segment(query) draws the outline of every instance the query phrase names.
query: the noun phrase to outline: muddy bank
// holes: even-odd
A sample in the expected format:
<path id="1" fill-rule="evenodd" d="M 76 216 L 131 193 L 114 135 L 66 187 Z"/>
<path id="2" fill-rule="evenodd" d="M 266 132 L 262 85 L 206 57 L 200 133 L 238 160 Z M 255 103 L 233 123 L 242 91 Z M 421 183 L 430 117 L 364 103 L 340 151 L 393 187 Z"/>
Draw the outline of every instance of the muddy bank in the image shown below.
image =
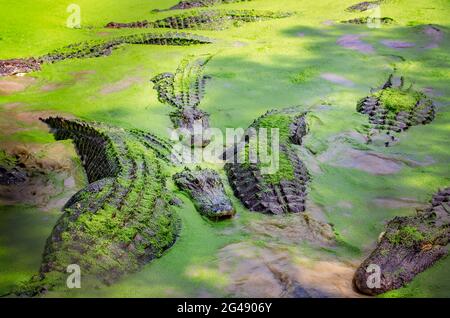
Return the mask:
<path id="1" fill-rule="evenodd" d="M 31 77 L 13 76 L 9 76 L 2 79 L 0 79 L 0 96 L 3 95 L 8 95 L 21 92 L 25 90 L 31 85 L 35 82 L 35 78 Z"/>
<path id="2" fill-rule="evenodd" d="M 301 247 L 305 245 L 312 246 L 316 249 L 333 249 L 336 245 L 335 235 L 332 226 L 325 222 L 316 220 L 309 212 L 299 214 L 292 214 L 280 216 L 266 216 L 246 224 L 242 230 L 247 234 L 251 236 L 251 240 L 228 245 L 220 250 L 218 256 L 219 270 L 226 276 L 228 283 L 226 289 L 231 297 L 274 297 L 297 298 L 330 297 L 360 297 L 352 288 L 352 277 L 357 264 L 345 263 L 328 254 L 322 254 L 321 259 L 309 256 Z"/>
<path id="3" fill-rule="evenodd" d="M 265 218 L 248 224 L 245 230 L 249 233 L 256 239 L 266 239 L 272 242 L 279 242 L 296 245 L 306 241 L 319 246 L 334 245 L 335 241 L 335 235 L 332 226 L 323 221 L 319 221 L 308 212 L 300 214 L 293 214 L 289 216 L 274 216 Z"/>
<path id="4" fill-rule="evenodd" d="M 0 164 L 0 205 L 28 204 L 44 211 L 61 208 L 71 195 L 73 195 L 85 180 L 84 174 L 80 169 L 80 164 L 73 146 L 68 143 L 57 142 L 53 143 L 28 142 L 12 138 L 6 138 L 1 143 L 0 150 L 2 154 Z M 3 109 L 0 121 L 0 128 L 5 135 L 13 135 L 17 133 L 38 132 L 45 134 L 48 130 L 46 125 L 39 121 L 39 117 L 56 113 L 52 111 L 27 111 L 27 105 L 22 103 L 11 103 L 2 105 Z"/>
<path id="5" fill-rule="evenodd" d="M 0 105 L 3 109 L 0 119 L 0 130 L 6 135 L 12 135 L 19 132 L 23 132 L 39 130 L 47 134 L 48 130 L 47 127 L 38 119 L 42 117 L 58 115 L 62 115 L 63 113 L 56 111 L 36 111 L 28 110 L 28 105 L 23 103 L 8 103 L 6 104 Z M 7 139 L 1 143 L 6 147 L 10 147 L 10 143 L 14 144 L 14 142 L 9 142 L 10 138 L 5 138 Z M 73 115 L 65 113 L 63 114 L 68 118 L 73 118 Z"/>
<path id="6" fill-rule="evenodd" d="M 248 243 L 236 243 L 225 247 L 219 253 L 219 269 L 231 280 L 226 290 L 231 296 L 238 297 L 265 298 L 269 297 L 300 298 L 333 297 L 362 297 L 352 289 L 352 276 L 356 265 L 349 263 L 344 263 L 335 259 L 312 260 L 298 254 L 289 251 L 281 246 L 273 245 L 261 247 Z"/>
<path id="7" fill-rule="evenodd" d="M 8 166 L 0 163 L 0 205 L 5 205 L 28 204 L 45 211 L 55 209 L 60 209 L 64 204 L 79 188 L 84 179 L 80 169 L 79 163 L 76 159 L 76 153 L 71 145 L 62 143 L 55 143 L 43 145 L 39 144 L 17 144 L 10 143 L 2 145 L 8 157 L 12 159 L 13 164 Z"/>

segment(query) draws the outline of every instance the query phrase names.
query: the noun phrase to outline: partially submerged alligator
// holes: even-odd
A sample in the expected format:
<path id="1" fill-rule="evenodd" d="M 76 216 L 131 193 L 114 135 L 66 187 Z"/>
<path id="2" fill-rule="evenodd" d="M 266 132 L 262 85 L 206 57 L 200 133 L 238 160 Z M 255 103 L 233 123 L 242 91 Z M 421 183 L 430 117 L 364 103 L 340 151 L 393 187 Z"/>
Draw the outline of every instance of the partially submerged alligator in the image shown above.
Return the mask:
<path id="1" fill-rule="evenodd" d="M 199 212 L 203 215 L 213 220 L 218 220 L 231 217 L 235 214 L 235 211 L 230 200 L 226 194 L 222 181 L 218 173 L 210 169 L 200 169 L 198 166 L 196 170 L 185 169 L 185 170 L 174 175 L 173 178 L 177 186 L 182 190 L 187 192 L 193 200 Z"/>
<path id="2" fill-rule="evenodd" d="M 154 84 L 154 88 L 157 90 L 159 100 L 163 103 L 170 105 L 176 109 L 169 115 L 175 128 L 180 128 L 185 130 L 190 133 L 190 143 L 199 146 L 206 146 L 210 141 L 204 132 L 209 128 L 209 114 L 199 109 L 198 106 L 204 95 L 204 91 L 206 82 L 209 77 L 203 74 L 203 68 L 211 58 L 210 54 L 196 59 L 191 56 L 183 60 L 175 73 L 167 73 L 159 74 L 151 80 Z"/>
<path id="3" fill-rule="evenodd" d="M 363 12 L 374 8 L 378 6 L 388 0 L 378 0 L 374 1 L 366 1 L 358 3 L 347 8 L 346 11 L 351 12 Z"/>
<path id="4" fill-rule="evenodd" d="M 238 2 L 242 2 L 253 1 L 251 0 L 182 0 L 177 4 L 173 6 L 168 9 L 160 10 L 157 9 L 153 11 L 161 11 L 178 10 L 191 9 L 196 8 L 209 7 L 221 4 L 233 3 Z"/>
<path id="5" fill-rule="evenodd" d="M 155 21 L 146 21 L 148 20 L 127 23 L 111 22 L 104 27 L 109 28 L 160 28 L 183 29 L 195 29 L 218 30 L 223 30 L 239 23 L 252 22 L 283 18 L 291 16 L 291 13 L 287 13 L 266 11 L 244 10 L 207 10 L 205 11 L 197 11 L 171 16 Z"/>
<path id="6" fill-rule="evenodd" d="M 124 274 L 138 270 L 140 266 L 159 256 L 175 242 L 179 229 L 180 223 L 170 204 L 170 196 L 165 186 L 164 161 L 157 158 L 166 151 L 166 147 L 148 134 L 125 130 L 97 123 L 89 123 L 77 120 L 68 120 L 57 117 L 41 119 L 49 125 L 56 139 L 72 139 L 80 156 L 90 184 L 72 197 L 65 205 L 63 214 L 55 226 L 47 241 L 39 274 L 14 293 L 24 295 L 37 295 L 49 289 L 65 287 L 66 269 L 69 264 L 78 264 L 82 270 L 84 277 L 91 277 L 97 284 L 110 284 Z"/>
<path id="7" fill-rule="evenodd" d="M 242 163 L 236 162 L 229 162 L 225 166 L 230 183 L 236 195 L 249 210 L 261 212 L 277 214 L 301 212 L 305 211 L 306 186 L 309 179 L 308 171 L 296 152 L 294 145 L 301 145 L 302 139 L 307 132 L 306 114 L 294 108 L 277 111 L 270 111 L 255 121 L 250 127 L 258 131 L 262 128 L 279 128 L 279 169 L 273 174 L 262 174 L 262 169 L 264 165 L 260 162 L 254 163 L 247 161 Z M 236 154 L 242 151 L 247 151 L 248 143 L 241 149 L 235 149 Z M 246 139 L 250 138 L 247 133 Z"/>
<path id="8" fill-rule="evenodd" d="M 117 37 L 104 41 L 90 41 L 73 44 L 54 51 L 40 57 L 35 58 L 0 60 L 0 76 L 7 76 L 40 70 L 42 64 L 59 62 L 67 59 L 84 58 L 91 58 L 111 55 L 112 51 L 123 45 L 130 44 L 161 45 L 184 45 L 207 44 L 213 42 L 209 39 L 201 36 L 183 33 L 142 33 Z"/>
<path id="9" fill-rule="evenodd" d="M 348 20 L 341 21 L 341 23 L 354 24 L 361 24 L 376 23 L 385 24 L 383 25 L 393 24 L 395 23 L 394 19 L 393 19 L 389 17 L 361 17 L 359 18 L 355 18 Z"/>
<path id="10" fill-rule="evenodd" d="M 433 197 L 430 206 L 426 209 L 418 211 L 416 216 L 408 217 L 396 217 L 388 223 L 386 232 L 384 232 L 378 245 L 368 258 L 363 262 L 355 273 L 354 282 L 359 291 L 368 295 L 377 295 L 403 286 L 412 280 L 416 275 L 430 267 L 438 260 L 447 255 L 448 251 L 446 247 L 450 239 L 450 187 L 437 192 Z M 380 267 L 380 286 L 375 285 L 376 281 L 372 279 L 373 271 L 368 267 L 372 264 Z"/>
<path id="11" fill-rule="evenodd" d="M 386 83 L 378 90 L 358 102 L 357 111 L 361 113 L 369 116 L 369 121 L 373 126 L 377 132 L 381 131 L 385 131 L 387 135 L 384 145 L 388 146 L 396 140 L 394 133 L 399 133 L 406 130 L 411 126 L 418 125 L 424 125 L 429 123 L 435 118 L 435 107 L 432 101 L 423 93 L 416 91 L 411 87 L 404 89 L 404 78 L 391 75 Z"/>

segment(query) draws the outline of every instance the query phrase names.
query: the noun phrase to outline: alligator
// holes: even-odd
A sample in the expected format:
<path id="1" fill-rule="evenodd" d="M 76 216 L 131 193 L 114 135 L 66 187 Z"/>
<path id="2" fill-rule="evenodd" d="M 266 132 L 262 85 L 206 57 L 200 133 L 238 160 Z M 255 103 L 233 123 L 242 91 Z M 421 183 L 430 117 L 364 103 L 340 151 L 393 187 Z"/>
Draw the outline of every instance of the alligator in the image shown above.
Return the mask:
<path id="1" fill-rule="evenodd" d="M 295 213 L 305 211 L 306 187 L 310 177 L 306 167 L 297 153 L 295 146 L 301 146 L 303 137 L 308 133 L 305 113 L 296 108 L 270 111 L 253 122 L 246 134 L 245 140 L 249 139 L 250 131 L 259 132 L 260 128 L 274 128 L 279 129 L 279 168 L 274 174 L 263 174 L 262 169 L 264 165 L 262 162 L 253 163 L 249 160 L 241 163 L 234 159 L 232 162 L 227 162 L 225 166 L 230 183 L 236 195 L 249 210 L 274 214 Z M 244 147 L 235 147 L 234 151 L 235 155 L 248 151 L 248 141 Z"/>
<path id="2" fill-rule="evenodd" d="M 436 110 L 432 100 L 423 93 L 415 90 L 411 87 L 405 88 L 404 78 L 395 76 L 391 74 L 385 84 L 378 89 L 375 89 L 372 94 L 360 100 L 357 105 L 357 111 L 361 113 L 369 116 L 369 121 L 376 133 L 382 132 L 386 132 L 386 139 L 382 139 L 387 147 L 396 141 L 395 133 L 400 133 L 415 125 L 423 125 L 428 124 L 434 120 Z M 369 136 L 369 141 L 371 140 L 371 136 Z"/>
<path id="3" fill-rule="evenodd" d="M 209 114 L 199 109 L 198 107 L 204 95 L 206 81 L 210 78 L 202 73 L 205 66 L 211 58 L 211 55 L 206 55 L 195 59 L 191 56 L 185 58 L 177 69 L 175 73 L 166 73 L 160 74 L 151 79 L 157 92 L 160 102 L 170 105 L 175 109 L 170 115 L 171 120 L 175 128 L 179 128 L 187 130 L 190 134 L 189 143 L 194 145 L 203 147 L 209 144 L 210 140 L 205 132 L 209 127 Z M 201 135 L 197 135 L 197 126 Z"/>
<path id="4" fill-rule="evenodd" d="M 15 59 L 0 60 L 0 76 L 9 76 L 23 73 L 27 73 L 40 70 L 42 65 L 54 63 L 69 59 L 92 58 L 111 55 L 112 51 L 123 45 L 132 44 L 159 45 L 170 45 L 179 46 L 184 45 L 207 44 L 212 43 L 212 40 L 201 36 L 183 33 L 172 33 L 144 33 L 122 36 L 114 37 L 108 40 L 95 40 L 72 44 L 62 48 L 53 51 L 40 57 Z"/>
<path id="5" fill-rule="evenodd" d="M 233 206 L 225 191 L 222 181 L 218 173 L 211 169 L 202 169 L 198 166 L 194 171 L 187 168 L 173 176 L 175 184 L 182 190 L 187 192 L 191 197 L 200 213 L 212 220 L 219 220 L 232 217 L 235 213 Z"/>
<path id="6" fill-rule="evenodd" d="M 78 264 L 84 277 L 98 286 L 112 283 L 125 274 L 137 271 L 142 265 L 160 256 L 173 245 L 179 232 L 180 222 L 170 203 L 171 197 L 166 187 L 165 167 L 170 149 L 155 136 L 135 130 L 131 131 L 99 123 L 65 119 L 58 117 L 40 119 L 49 126 L 57 140 L 72 139 L 80 157 L 90 184 L 72 196 L 64 206 L 62 215 L 56 224 L 47 240 L 39 273 L 13 293 L 21 295 L 34 296 L 56 288 L 65 288 L 66 268 L 72 264 Z"/>
<path id="7" fill-rule="evenodd" d="M 354 284 L 360 292 L 369 295 L 377 295 L 391 290 L 400 288 L 411 281 L 416 275 L 424 271 L 440 259 L 446 256 L 448 252 L 447 245 L 450 239 L 450 186 L 434 194 L 429 207 L 418 211 L 416 216 L 402 217 L 396 217 L 387 224 L 386 229 L 382 234 L 376 248 L 357 270 L 354 277 Z M 372 275 L 376 275 L 375 266 L 379 267 L 379 281 Z"/>
<path id="8" fill-rule="evenodd" d="M 110 22 L 104 27 L 117 29 L 124 28 L 160 28 L 185 29 L 222 30 L 243 23 L 269 20 L 283 18 L 291 16 L 291 13 L 265 11 L 245 10 L 208 10 L 204 11 L 197 11 L 171 16 L 155 21 L 148 21 L 146 20 L 126 23 L 120 22 Z"/>

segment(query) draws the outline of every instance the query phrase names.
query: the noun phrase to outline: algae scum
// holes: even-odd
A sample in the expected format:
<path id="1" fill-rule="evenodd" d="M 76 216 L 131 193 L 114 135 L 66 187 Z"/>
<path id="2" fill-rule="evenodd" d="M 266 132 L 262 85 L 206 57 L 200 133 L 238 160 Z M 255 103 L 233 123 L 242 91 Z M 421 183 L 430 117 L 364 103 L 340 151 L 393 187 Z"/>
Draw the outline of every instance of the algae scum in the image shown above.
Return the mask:
<path id="1" fill-rule="evenodd" d="M 448 245 L 450 234 L 450 54 L 448 1 L 339 1 L 267 0 L 129 1 L 125 4 L 108 0 L 78 2 L 82 21 L 78 28 L 66 28 L 68 3 L 36 1 L 13 4 L 0 0 L 2 26 L 0 37 L 0 292 L 4 296 L 62 297 L 354 297 L 450 297 Z M 267 174 L 270 163 L 252 160 L 252 138 L 268 131 L 268 157 L 277 147 L 279 154 L 275 172 Z M 173 151 L 181 144 L 192 152 L 217 147 L 216 161 L 183 162 Z M 70 263 L 81 268 L 81 288 L 68 288 L 66 282 Z M 235 145 L 198 129 L 216 128 L 224 134 L 233 128 Z M 372 285 L 376 268 L 380 270 L 379 286 Z M 180 141 L 170 129 L 185 132 Z M 244 161 L 225 161 L 233 157 L 243 157 Z"/>

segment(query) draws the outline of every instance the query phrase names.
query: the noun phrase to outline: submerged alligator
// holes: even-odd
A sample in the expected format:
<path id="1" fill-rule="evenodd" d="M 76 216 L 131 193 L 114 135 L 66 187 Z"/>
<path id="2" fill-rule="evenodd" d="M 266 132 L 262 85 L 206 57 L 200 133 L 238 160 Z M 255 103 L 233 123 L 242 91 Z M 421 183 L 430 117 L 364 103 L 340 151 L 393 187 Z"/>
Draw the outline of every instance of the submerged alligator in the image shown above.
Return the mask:
<path id="1" fill-rule="evenodd" d="M 175 45 L 177 46 L 184 45 L 207 44 L 213 42 L 209 39 L 201 36 L 183 33 L 143 33 L 116 37 L 105 41 L 88 41 L 69 45 L 37 58 L 12 59 L 6 60 L 0 60 L 0 76 L 8 76 L 23 73 L 27 73 L 40 70 L 42 64 L 54 63 L 68 59 L 91 58 L 111 55 L 112 51 L 123 45 L 130 44 L 161 45 Z"/>
<path id="2" fill-rule="evenodd" d="M 378 90 L 358 102 L 357 111 L 361 113 L 369 116 L 369 121 L 374 127 L 376 132 L 386 131 L 386 136 L 382 139 L 387 147 L 393 142 L 396 141 L 395 133 L 399 133 L 406 130 L 411 126 L 428 124 L 435 118 L 435 107 L 432 101 L 423 93 L 416 91 L 411 87 L 404 89 L 404 78 L 391 75 L 386 83 Z"/>
<path id="3" fill-rule="evenodd" d="M 151 80 L 154 84 L 154 87 L 157 91 L 160 102 L 168 104 L 176 109 L 170 115 L 174 127 L 184 129 L 190 133 L 191 140 L 191 144 L 199 146 L 206 146 L 210 141 L 208 137 L 203 132 L 209 128 L 209 114 L 199 109 L 198 107 L 204 95 L 206 82 L 209 77 L 203 74 L 203 70 L 205 66 L 211 58 L 211 54 L 195 59 L 191 56 L 183 60 L 177 69 L 175 73 L 167 73 L 159 74 Z"/>
<path id="4" fill-rule="evenodd" d="M 309 179 L 308 171 L 298 155 L 294 145 L 302 145 L 302 139 L 307 133 L 306 114 L 294 108 L 277 111 L 270 111 L 256 120 L 250 127 L 257 132 L 262 128 L 268 129 L 273 128 L 279 129 L 279 169 L 273 174 L 261 174 L 264 166 L 261 162 L 253 163 L 247 161 L 242 163 L 236 162 L 227 163 L 225 167 L 231 185 L 236 195 L 249 210 L 268 213 L 277 214 L 301 212 L 305 211 L 306 186 Z M 235 153 L 247 152 L 248 142 L 242 149 L 234 149 Z"/>
<path id="5" fill-rule="evenodd" d="M 105 27 L 110 28 L 160 28 L 183 29 L 223 30 L 239 23 L 252 22 L 283 18 L 291 16 L 291 13 L 287 13 L 266 11 L 244 10 L 229 10 L 225 11 L 221 10 L 208 10 L 206 11 L 202 11 L 186 13 L 167 17 L 166 18 L 154 21 L 146 21 L 148 20 L 127 23 L 113 22 L 108 23 Z"/>
<path id="6" fill-rule="evenodd" d="M 368 258 L 363 262 L 355 273 L 354 282 L 358 290 L 364 294 L 375 295 L 399 288 L 411 281 L 416 275 L 430 267 L 438 260 L 447 255 L 448 251 L 447 246 L 450 239 L 450 187 L 437 192 L 434 196 L 428 208 L 418 211 L 416 216 L 406 217 L 396 217 L 388 223 L 386 232 L 384 232 L 378 245 Z M 371 263 L 380 267 L 380 281 L 378 287 L 372 279 L 373 272 L 370 267 Z"/>
<path id="7" fill-rule="evenodd" d="M 156 137 L 139 131 L 130 131 L 97 123 L 88 123 L 77 120 L 68 120 L 57 117 L 41 119 L 49 125 L 57 140 L 72 139 L 80 156 L 90 184 L 74 195 L 65 205 L 63 214 L 55 226 L 47 241 L 39 274 L 14 293 L 33 296 L 54 288 L 65 288 L 66 269 L 69 264 L 76 264 L 82 268 L 84 277 L 89 277 L 99 284 L 110 284 L 124 274 L 136 271 L 144 264 L 153 259 L 162 255 L 176 240 L 180 225 L 179 220 L 170 205 L 170 195 L 165 185 L 166 181 L 164 170 L 164 157 L 170 152 L 166 145 Z"/>

